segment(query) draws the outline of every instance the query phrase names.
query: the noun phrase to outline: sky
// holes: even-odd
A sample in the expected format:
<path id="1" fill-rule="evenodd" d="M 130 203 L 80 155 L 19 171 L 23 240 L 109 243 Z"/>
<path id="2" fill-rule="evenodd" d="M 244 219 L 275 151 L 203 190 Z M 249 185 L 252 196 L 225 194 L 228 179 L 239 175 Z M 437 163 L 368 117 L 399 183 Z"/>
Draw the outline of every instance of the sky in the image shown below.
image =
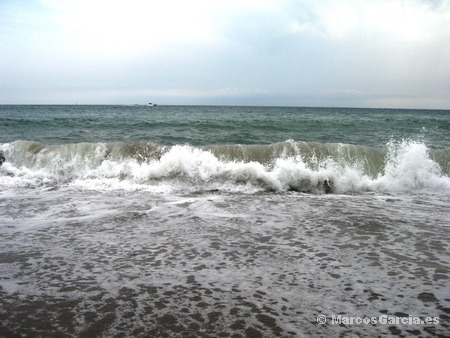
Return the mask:
<path id="1" fill-rule="evenodd" d="M 450 0 L 179 0 L 0 0 L 0 104 L 144 104 L 151 102 L 167 104 L 264 105 L 450 109 Z"/>

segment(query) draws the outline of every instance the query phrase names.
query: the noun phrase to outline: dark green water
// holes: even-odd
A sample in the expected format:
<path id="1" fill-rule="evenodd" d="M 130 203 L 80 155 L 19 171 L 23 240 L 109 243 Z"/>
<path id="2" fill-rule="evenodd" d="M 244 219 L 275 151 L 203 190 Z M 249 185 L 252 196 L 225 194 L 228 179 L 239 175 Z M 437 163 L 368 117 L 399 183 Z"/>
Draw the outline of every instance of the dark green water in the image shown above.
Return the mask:
<path id="1" fill-rule="evenodd" d="M 140 141 L 156 143 L 164 145 L 185 144 L 198 145 L 236 144 L 269 144 L 288 140 L 328 143 L 344 143 L 377 147 L 383 147 L 391 138 L 398 139 L 407 138 L 425 141 L 430 148 L 450 148 L 450 111 L 434 110 L 401 110 L 379 109 L 259 107 L 187 106 L 159 106 L 155 107 L 137 106 L 0 106 L 0 142 L 10 142 L 16 140 L 30 140 L 50 144 L 56 144 L 86 142 L 113 142 L 118 141 L 131 143 Z"/>

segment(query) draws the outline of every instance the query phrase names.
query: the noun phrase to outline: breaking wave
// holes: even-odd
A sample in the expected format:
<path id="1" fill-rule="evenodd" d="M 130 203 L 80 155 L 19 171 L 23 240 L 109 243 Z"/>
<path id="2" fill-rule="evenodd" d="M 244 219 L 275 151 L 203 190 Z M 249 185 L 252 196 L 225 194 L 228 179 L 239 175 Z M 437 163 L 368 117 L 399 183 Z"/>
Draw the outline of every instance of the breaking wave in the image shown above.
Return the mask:
<path id="1" fill-rule="evenodd" d="M 381 148 L 346 144 L 299 142 L 289 140 L 284 142 L 267 145 L 223 145 L 200 147 L 185 145 L 166 146 L 150 143 L 87 143 L 48 145 L 31 141 L 17 141 L 0 145 L 0 150 L 6 160 L 0 166 L 0 186 L 37 187 L 41 186 L 58 187 L 62 185 L 70 185 L 87 189 L 102 190 L 106 189 L 147 190 L 158 192 L 192 192 L 210 190 L 252 193 L 264 191 L 282 192 L 293 191 L 316 193 L 351 193 L 369 191 L 439 191 L 450 194 L 450 150 L 430 150 L 424 143 L 411 140 L 392 141 Z"/>

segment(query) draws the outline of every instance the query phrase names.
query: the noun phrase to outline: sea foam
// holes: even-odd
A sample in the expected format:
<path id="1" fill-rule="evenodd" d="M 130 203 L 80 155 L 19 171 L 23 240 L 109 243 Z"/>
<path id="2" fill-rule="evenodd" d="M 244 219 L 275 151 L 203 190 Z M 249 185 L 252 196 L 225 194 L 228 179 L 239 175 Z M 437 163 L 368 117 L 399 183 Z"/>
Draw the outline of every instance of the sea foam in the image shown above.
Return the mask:
<path id="1" fill-rule="evenodd" d="M 450 179 L 444 169 L 446 152 L 442 164 L 432 157 L 432 152 L 424 143 L 411 140 L 391 141 L 383 148 L 379 148 L 342 144 L 328 144 L 288 141 L 275 144 L 251 146 L 243 145 L 231 145 L 204 147 L 185 145 L 165 146 L 143 143 L 130 144 L 122 143 L 88 143 L 49 145 L 27 141 L 18 141 L 2 145 L 1 149 L 6 159 L 0 170 L 0 184 L 6 186 L 45 186 L 74 185 L 89 189 L 106 189 L 145 190 L 158 192 L 209 191 L 213 190 L 252 193 L 266 191 L 278 192 L 293 191 L 316 193 L 330 192 L 347 193 L 370 191 L 415 191 L 450 192 Z"/>

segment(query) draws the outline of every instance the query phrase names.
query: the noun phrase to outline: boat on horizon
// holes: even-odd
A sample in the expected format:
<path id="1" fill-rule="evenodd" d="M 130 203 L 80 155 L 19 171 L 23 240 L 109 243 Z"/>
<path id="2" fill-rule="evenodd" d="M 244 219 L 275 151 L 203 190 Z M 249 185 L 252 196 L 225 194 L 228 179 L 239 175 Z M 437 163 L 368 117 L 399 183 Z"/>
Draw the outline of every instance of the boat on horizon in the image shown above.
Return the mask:
<path id="1" fill-rule="evenodd" d="M 149 108 L 150 107 L 154 107 L 158 105 L 155 103 L 150 103 L 152 102 L 148 103 Z"/>

